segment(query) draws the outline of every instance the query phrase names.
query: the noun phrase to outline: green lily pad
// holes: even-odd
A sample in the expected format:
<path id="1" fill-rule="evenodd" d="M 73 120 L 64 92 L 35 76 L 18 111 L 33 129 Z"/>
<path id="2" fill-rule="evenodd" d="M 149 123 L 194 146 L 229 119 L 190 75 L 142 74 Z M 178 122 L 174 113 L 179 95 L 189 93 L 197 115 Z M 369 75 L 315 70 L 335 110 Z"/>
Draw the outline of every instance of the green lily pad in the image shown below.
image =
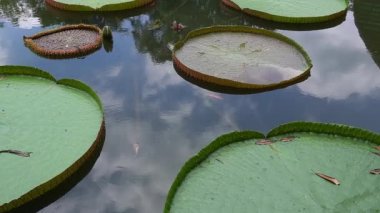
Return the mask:
<path id="1" fill-rule="evenodd" d="M 265 139 L 263 134 L 256 132 L 236 132 L 221 136 L 214 141 L 185 163 L 174 182 L 168 194 L 164 212 L 237 212 L 241 213 L 250 212 L 379 212 L 380 189 L 379 175 L 375 175 L 380 167 L 380 157 L 375 153 L 379 152 L 373 147 L 380 145 L 380 135 L 356 128 L 340 125 L 300 122 L 283 125 L 272 130 Z M 329 175 L 339 186 L 319 176 Z"/>
<path id="2" fill-rule="evenodd" d="M 226 5 L 238 10 L 241 10 L 246 13 L 266 19 L 279 22 L 296 23 L 313 23 L 327 21 L 345 15 L 348 8 L 349 2 L 348 0 L 280 0 L 282 1 L 274 0 L 222 0 Z"/>
<path id="3" fill-rule="evenodd" d="M 102 0 L 45 0 L 46 3 L 54 7 L 65 10 L 78 11 L 113 11 L 131 9 L 143 6 L 151 3 L 155 1 L 153 0 L 106 0 L 108 1 Z"/>
<path id="4" fill-rule="evenodd" d="M 376 64 L 380 67 L 380 10 L 380 6 L 379 1 L 375 0 L 361 0 L 359 1 L 355 1 L 353 9 L 354 11 L 355 23 L 359 31 L 359 33 L 367 48 L 371 54 Z"/>
<path id="5" fill-rule="evenodd" d="M 0 66 L 0 160 L 1 164 L 0 177 L 1 192 L 0 197 L 0 212 L 14 211 L 32 203 L 36 200 L 41 200 L 45 194 L 51 193 L 56 189 L 72 181 L 72 177 L 93 164 L 100 152 L 104 139 L 105 130 L 104 126 L 102 105 L 97 95 L 87 86 L 79 81 L 64 79 L 57 81 L 49 74 L 40 70 L 30 67 Z M 23 213 L 33 211 L 29 209 Z"/>
<path id="6" fill-rule="evenodd" d="M 271 31 L 242 26 L 213 26 L 192 31 L 182 40 L 175 44 L 173 51 L 173 62 L 177 71 L 203 82 L 207 84 L 219 86 L 242 92 L 252 93 L 285 87 L 305 79 L 310 75 L 310 70 L 312 66 L 311 61 L 306 52 L 295 42 L 289 38 L 277 33 Z"/>

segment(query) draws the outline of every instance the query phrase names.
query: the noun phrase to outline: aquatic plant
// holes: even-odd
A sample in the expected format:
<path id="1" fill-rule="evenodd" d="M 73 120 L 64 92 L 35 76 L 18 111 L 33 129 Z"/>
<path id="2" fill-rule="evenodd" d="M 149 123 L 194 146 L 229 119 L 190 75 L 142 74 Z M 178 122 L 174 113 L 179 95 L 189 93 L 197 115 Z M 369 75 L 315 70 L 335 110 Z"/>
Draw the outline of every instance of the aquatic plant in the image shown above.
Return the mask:
<path id="1" fill-rule="evenodd" d="M 306 0 L 302 1 L 290 0 L 284 0 L 280 1 L 274 0 L 258 0 L 254 1 L 240 0 L 221 0 L 224 4 L 237 10 L 240 10 L 248 14 L 262 18 L 278 22 L 297 23 L 312 23 L 328 21 L 345 15 L 348 9 L 349 1 L 347 0 Z"/>
<path id="2" fill-rule="evenodd" d="M 102 30 L 102 35 L 104 40 L 105 39 L 111 40 L 113 39 L 112 32 L 111 28 L 108 26 L 104 26 Z"/>
<path id="3" fill-rule="evenodd" d="M 176 43 L 174 47 L 172 56 L 174 65 L 177 71 L 184 76 L 188 76 L 206 85 L 222 87 L 238 93 L 252 93 L 265 91 L 285 87 L 306 79 L 309 76 L 312 65 L 310 58 L 300 45 L 289 38 L 277 33 L 271 31 L 243 26 L 212 26 L 191 31 L 184 39 Z"/>
<path id="4" fill-rule="evenodd" d="M 380 14 L 380 3 L 376 0 L 361 0 L 354 2 L 353 10 L 354 10 L 355 23 L 358 29 L 360 35 L 376 64 L 380 67 L 380 30 L 379 26 Z"/>
<path id="5" fill-rule="evenodd" d="M 106 1 L 102 0 L 45 0 L 46 3 L 50 5 L 59 9 L 75 11 L 109 11 L 124 10 L 131 9 L 139 7 L 150 4 L 154 2 L 154 0 L 110 0 Z"/>
<path id="6" fill-rule="evenodd" d="M 377 147 L 380 143 L 380 135 L 361 129 L 343 125 L 305 122 L 296 122 L 282 125 L 269 132 L 267 136 L 253 131 L 235 132 L 221 136 L 216 139 L 187 161 L 179 172 L 170 189 L 166 202 L 164 212 L 242 212 L 262 211 L 267 212 L 294 212 L 306 210 L 310 212 L 326 212 L 330 211 L 339 212 L 368 212 L 378 210 L 378 201 L 380 197 L 378 181 L 379 177 L 380 157 L 373 153 L 378 153 Z"/>
<path id="7" fill-rule="evenodd" d="M 79 81 L 68 79 L 56 80 L 48 73 L 32 67 L 10 66 L 0 66 L 0 114 L 2 118 L 0 124 L 1 135 L 0 157 L 2 164 L 2 172 L 0 172 L 1 191 L 0 198 L 0 212 L 34 212 L 52 202 L 66 192 L 88 173 L 100 153 L 104 141 L 105 131 L 103 109 L 100 99 L 91 88 Z"/>
<path id="8" fill-rule="evenodd" d="M 95 51 L 101 47 L 102 43 L 102 32 L 97 26 L 91 25 L 80 24 L 78 25 L 68 25 L 54 29 L 41 32 L 32 36 L 24 36 L 24 44 L 28 47 L 34 52 L 39 55 L 50 58 L 70 58 L 87 55 Z"/>

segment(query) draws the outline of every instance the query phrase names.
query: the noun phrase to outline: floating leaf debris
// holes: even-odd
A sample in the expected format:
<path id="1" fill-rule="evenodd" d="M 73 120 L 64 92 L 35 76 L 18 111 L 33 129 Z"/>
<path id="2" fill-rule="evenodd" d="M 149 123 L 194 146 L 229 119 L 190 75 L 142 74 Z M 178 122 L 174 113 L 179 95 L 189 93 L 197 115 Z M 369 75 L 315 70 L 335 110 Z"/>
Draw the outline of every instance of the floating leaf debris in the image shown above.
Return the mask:
<path id="1" fill-rule="evenodd" d="M 320 173 L 315 173 L 316 175 L 336 185 L 340 185 L 340 183 L 336 178 Z"/>
<path id="2" fill-rule="evenodd" d="M 274 141 L 267 139 L 263 139 L 258 141 L 254 144 L 259 145 L 269 145 L 273 143 L 274 143 Z"/>
<path id="3" fill-rule="evenodd" d="M 292 141 L 297 137 L 293 136 L 286 136 L 288 137 L 281 138 L 280 141 L 283 142 L 291 142 Z"/>
<path id="4" fill-rule="evenodd" d="M 380 168 L 378 169 L 374 169 L 370 171 L 371 174 L 378 175 L 380 174 Z"/>
<path id="5" fill-rule="evenodd" d="M 0 150 L 0 153 L 7 153 L 17 155 L 23 157 L 30 157 L 30 154 L 33 152 L 25 152 L 17 150 Z"/>

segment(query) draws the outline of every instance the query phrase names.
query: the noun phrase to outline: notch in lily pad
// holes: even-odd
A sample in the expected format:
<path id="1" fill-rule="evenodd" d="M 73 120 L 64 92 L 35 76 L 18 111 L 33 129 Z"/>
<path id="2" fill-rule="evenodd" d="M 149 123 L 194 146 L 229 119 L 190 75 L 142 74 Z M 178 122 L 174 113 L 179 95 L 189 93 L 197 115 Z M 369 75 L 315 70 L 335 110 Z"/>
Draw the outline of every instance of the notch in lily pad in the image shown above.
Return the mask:
<path id="1" fill-rule="evenodd" d="M 84 177 L 90 171 L 101 151 L 104 142 L 105 132 L 104 116 L 102 104 L 99 98 L 93 90 L 82 82 L 70 79 L 57 80 L 48 73 L 32 67 L 14 66 L 0 66 L 0 74 L 3 78 L 0 82 L 0 90 L 1 108 L 8 110 L 1 111 L 1 124 L 2 130 L 0 136 L 0 160 L 1 164 L 0 181 L 1 188 L 0 203 L 0 212 L 35 212 L 62 196 Z"/>
<path id="2" fill-rule="evenodd" d="M 295 122 L 282 125 L 272 130 L 266 135 L 253 131 L 234 132 L 220 136 L 213 141 L 185 163 L 179 172 L 172 185 L 168 194 L 164 210 L 165 213 L 173 212 L 251 212 L 255 210 L 262 212 L 296 212 L 305 208 L 309 212 L 324 212 L 328 211 L 345 212 L 368 212 L 374 209 L 378 209 L 379 192 L 379 172 L 378 167 L 380 160 L 377 156 L 369 154 L 369 151 L 380 144 L 380 135 L 366 130 L 339 124 L 314 123 L 310 122 Z M 258 146 L 256 142 L 265 141 L 278 141 L 265 146 Z M 280 139 L 295 136 L 292 143 L 283 143 Z"/>
<path id="3" fill-rule="evenodd" d="M 304 49 L 293 40 L 278 33 L 266 30 L 243 26 L 212 26 L 191 31 L 185 38 L 174 45 L 172 57 L 174 66 L 178 74 L 187 80 L 201 87 L 214 91 L 226 93 L 254 93 L 283 88 L 302 81 L 309 77 L 312 66 L 311 60 Z"/>

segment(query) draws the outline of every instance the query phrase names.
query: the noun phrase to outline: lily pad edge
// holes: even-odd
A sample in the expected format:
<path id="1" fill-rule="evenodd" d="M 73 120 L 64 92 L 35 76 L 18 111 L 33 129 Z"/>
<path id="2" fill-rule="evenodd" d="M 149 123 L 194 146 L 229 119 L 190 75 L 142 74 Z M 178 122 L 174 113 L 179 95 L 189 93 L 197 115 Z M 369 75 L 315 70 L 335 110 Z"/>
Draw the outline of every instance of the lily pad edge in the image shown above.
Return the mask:
<path id="1" fill-rule="evenodd" d="M 324 22 L 332 20 L 343 16 L 347 13 L 349 5 L 349 0 L 345 0 L 346 6 L 347 7 L 343 10 L 329 15 L 324 16 L 310 17 L 291 17 L 275 15 L 268 13 L 256 10 L 245 8 L 240 8 L 237 4 L 232 1 L 234 0 L 222 0 L 222 4 L 223 3 L 227 6 L 239 11 L 241 11 L 249 15 L 255 16 L 264 19 L 277 22 L 289 23 L 298 24 L 306 24 Z"/>
<path id="2" fill-rule="evenodd" d="M 45 0 L 46 4 L 59 9 L 73 11 L 114 11 L 127 10 L 136 8 L 151 4 L 156 0 L 135 0 L 131 2 L 127 2 L 114 4 L 108 4 L 103 6 L 99 8 L 94 8 L 85 5 L 69 4 L 62 3 L 55 0 Z"/>

